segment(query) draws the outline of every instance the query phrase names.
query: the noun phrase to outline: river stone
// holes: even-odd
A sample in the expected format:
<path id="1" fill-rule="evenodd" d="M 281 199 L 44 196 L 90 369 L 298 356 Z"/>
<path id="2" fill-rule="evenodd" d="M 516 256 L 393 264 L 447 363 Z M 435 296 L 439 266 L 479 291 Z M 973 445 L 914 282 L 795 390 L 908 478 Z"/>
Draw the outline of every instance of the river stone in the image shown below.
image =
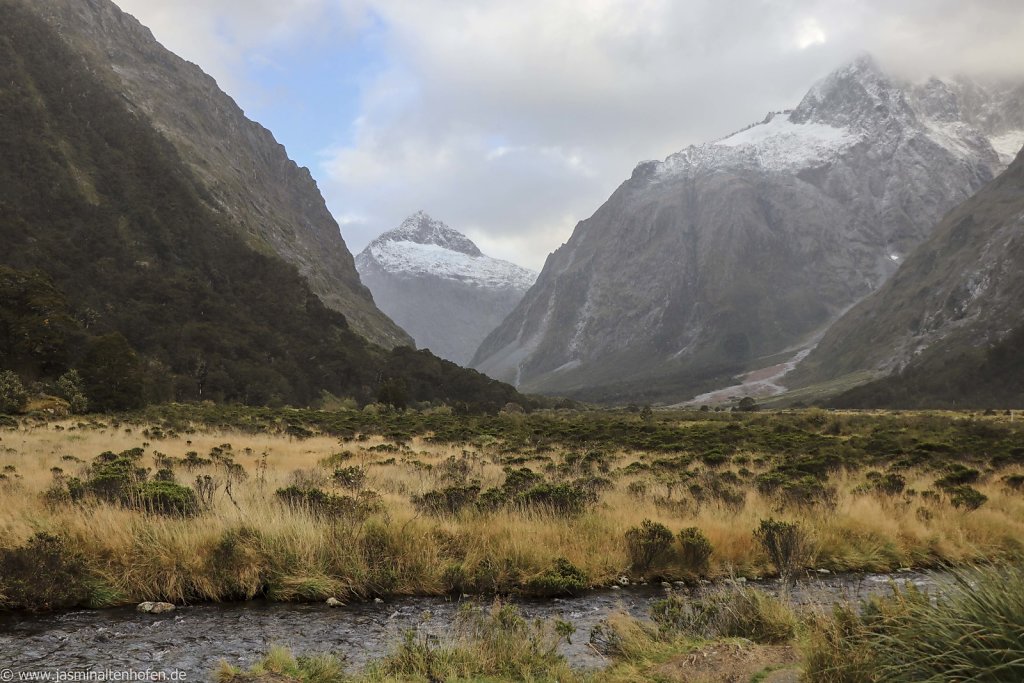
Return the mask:
<path id="1" fill-rule="evenodd" d="M 173 604 L 165 602 L 157 602 L 148 601 L 140 603 L 137 607 L 137 611 L 145 613 L 158 614 L 174 611 L 175 607 Z"/>

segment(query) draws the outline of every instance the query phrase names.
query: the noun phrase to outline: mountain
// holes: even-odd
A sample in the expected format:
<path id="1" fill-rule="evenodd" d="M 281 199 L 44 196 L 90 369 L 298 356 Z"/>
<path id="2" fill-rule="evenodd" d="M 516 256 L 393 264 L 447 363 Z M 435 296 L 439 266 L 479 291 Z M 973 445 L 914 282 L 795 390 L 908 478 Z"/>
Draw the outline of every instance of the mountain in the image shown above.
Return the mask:
<path id="1" fill-rule="evenodd" d="M 356 257 L 356 267 L 363 281 L 370 289 L 380 309 L 411 334 L 420 348 L 428 348 L 441 357 L 466 366 L 487 334 L 501 323 L 536 279 L 536 273 L 511 263 L 485 256 L 471 240 L 421 211 L 409 217 L 397 228 L 378 237 Z"/>
<path id="2" fill-rule="evenodd" d="M 319 298 L 330 308 L 345 315 L 353 330 L 384 348 L 411 344 L 411 338 L 376 308 L 369 291 L 361 283 L 339 229 L 308 170 L 297 166 L 269 131 L 247 118 L 239 107 L 204 71 L 163 48 L 143 25 L 108 0 L 32 0 L 31 5 L 92 68 L 96 76 L 119 93 L 129 107 L 145 116 L 159 133 L 169 141 L 203 187 L 203 201 L 260 252 L 278 255 L 297 267 Z"/>
<path id="3" fill-rule="evenodd" d="M 868 56 L 862 56 L 814 85 L 794 110 L 768 114 L 763 121 L 717 141 L 690 147 L 661 161 L 642 162 L 594 215 L 578 224 L 568 242 L 550 255 L 536 283 L 502 325 L 487 337 L 473 359 L 472 367 L 531 391 L 559 393 L 590 400 L 625 401 L 677 401 L 726 384 L 738 374 L 789 362 L 844 311 L 888 280 L 906 254 L 923 241 L 943 214 L 972 195 L 1006 165 L 1005 148 L 1024 131 L 1020 84 L 982 85 L 965 79 L 908 85 L 891 78 Z"/>
<path id="4" fill-rule="evenodd" d="M 1024 151 L 1003 174 L 944 217 L 930 238 L 912 253 L 888 282 L 835 323 L 810 355 L 794 370 L 792 383 L 796 386 L 828 381 L 855 372 L 868 372 L 886 377 L 857 388 L 836 399 L 836 405 L 853 406 L 940 407 L 968 406 L 972 407 L 1019 406 L 1024 402 L 1024 309 L 1020 306 L 1024 298 Z"/>
<path id="5" fill-rule="evenodd" d="M 209 400 L 265 405 L 318 403 L 324 391 L 361 400 L 468 402 L 479 408 L 496 409 L 511 401 L 528 404 L 513 388 L 420 351 L 401 346 L 389 351 L 370 343 L 350 329 L 345 316 L 326 307 L 293 263 L 254 244 L 225 210 L 216 210 L 208 182 L 159 129 L 159 124 L 120 90 L 119 83 L 79 52 L 79 41 L 65 41 L 51 22 L 41 17 L 37 0 L 0 0 L 0 279 L 0 369 L 16 371 L 24 381 L 50 387 L 70 369 L 78 371 L 93 409 L 126 409 L 154 401 Z"/>

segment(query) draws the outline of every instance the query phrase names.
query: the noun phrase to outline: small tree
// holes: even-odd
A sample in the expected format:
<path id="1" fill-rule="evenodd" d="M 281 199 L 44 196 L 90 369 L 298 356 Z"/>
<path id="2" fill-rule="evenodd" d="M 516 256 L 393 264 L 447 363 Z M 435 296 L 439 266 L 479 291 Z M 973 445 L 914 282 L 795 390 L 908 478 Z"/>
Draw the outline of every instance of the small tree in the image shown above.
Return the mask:
<path id="1" fill-rule="evenodd" d="M 87 411 L 88 407 L 88 400 L 85 393 L 84 382 L 77 370 L 71 369 L 59 377 L 56 384 L 56 389 L 59 396 L 68 402 L 70 409 L 73 413 L 83 413 Z"/>
<path id="2" fill-rule="evenodd" d="M 24 406 L 27 400 L 27 393 L 18 375 L 12 371 L 8 370 L 0 371 L 0 413 L 6 413 L 11 414 L 19 412 Z"/>
<path id="3" fill-rule="evenodd" d="M 740 400 L 738 406 L 738 410 L 744 412 L 753 412 L 758 410 L 758 406 L 754 398 L 749 396 L 746 396 Z"/>

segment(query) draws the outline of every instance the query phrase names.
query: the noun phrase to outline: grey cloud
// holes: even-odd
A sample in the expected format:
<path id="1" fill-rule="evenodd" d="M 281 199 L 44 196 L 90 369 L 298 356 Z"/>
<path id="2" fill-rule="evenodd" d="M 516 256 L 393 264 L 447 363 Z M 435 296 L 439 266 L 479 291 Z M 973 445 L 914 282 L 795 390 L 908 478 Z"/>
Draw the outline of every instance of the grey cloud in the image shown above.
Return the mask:
<path id="1" fill-rule="evenodd" d="M 304 0 L 288 12 L 268 0 L 184 0 L 198 12 L 232 27 L 233 47 L 212 31 L 209 43 L 196 47 L 212 57 L 270 40 L 286 41 L 312 30 L 342 39 L 364 20 L 378 25 L 390 63 L 365 88 L 351 145 L 326 151 L 322 168 L 315 169 L 332 209 L 342 218 L 345 238 L 355 251 L 420 207 L 475 237 L 495 255 L 538 268 L 549 250 L 568 237 L 575 222 L 590 215 L 641 159 L 665 157 L 685 146 L 723 136 L 762 117 L 767 111 L 792 106 L 815 80 L 861 51 L 872 51 L 883 65 L 909 78 L 960 73 L 1024 77 L 1024 4 L 1017 0 L 584 0 L 494 0 L 483 4 L 434 0 Z M 159 17 L 157 0 L 125 0 L 146 21 L 146 7 Z M 183 17 L 163 12 L 166 30 L 188 31 Z M 230 58 L 223 70 L 235 74 Z"/>

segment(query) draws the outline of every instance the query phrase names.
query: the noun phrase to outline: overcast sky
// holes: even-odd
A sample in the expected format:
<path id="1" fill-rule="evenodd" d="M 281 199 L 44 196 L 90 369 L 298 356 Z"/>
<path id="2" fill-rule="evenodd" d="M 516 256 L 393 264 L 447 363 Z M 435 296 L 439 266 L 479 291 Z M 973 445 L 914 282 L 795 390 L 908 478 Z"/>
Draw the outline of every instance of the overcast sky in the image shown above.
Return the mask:
<path id="1" fill-rule="evenodd" d="M 165 46 L 211 73 L 250 116 L 270 128 L 296 161 L 311 168 L 353 254 L 419 208 L 472 237 L 485 252 L 539 270 L 547 254 L 566 240 L 577 222 L 591 215 L 640 160 L 664 157 L 690 144 L 718 138 L 763 117 L 765 112 L 794 106 L 811 83 L 862 51 L 869 51 L 888 69 L 912 78 L 955 73 L 1024 74 L 1024 0 L 496 0 L 485 2 L 446 0 L 115 0 L 147 25 Z"/>

